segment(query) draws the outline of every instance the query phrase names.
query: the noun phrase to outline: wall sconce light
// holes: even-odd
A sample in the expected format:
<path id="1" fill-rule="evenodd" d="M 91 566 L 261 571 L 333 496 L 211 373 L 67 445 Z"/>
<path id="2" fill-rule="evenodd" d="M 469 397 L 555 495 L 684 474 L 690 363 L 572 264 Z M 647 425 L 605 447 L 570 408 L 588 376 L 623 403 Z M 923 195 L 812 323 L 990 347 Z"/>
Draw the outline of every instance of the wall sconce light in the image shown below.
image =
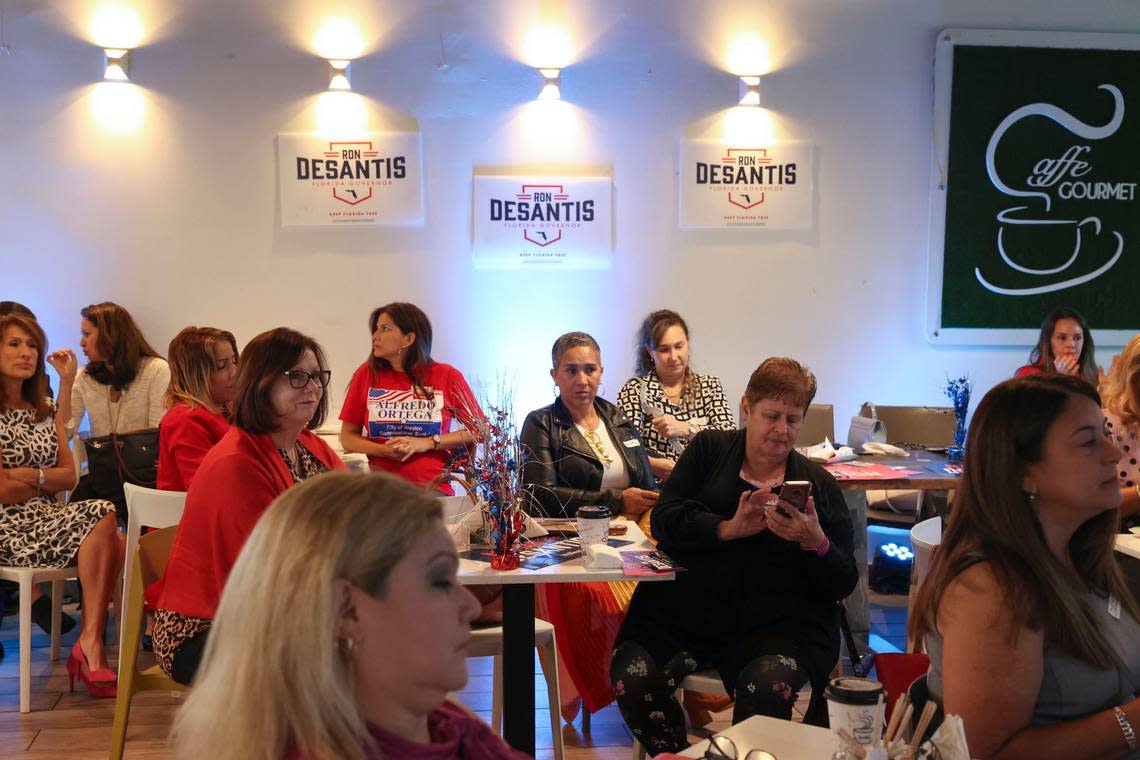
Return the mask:
<path id="1" fill-rule="evenodd" d="M 124 49 L 115 49 L 109 48 L 104 50 L 104 72 L 103 79 L 107 81 L 129 81 L 129 68 L 130 50 Z"/>
<path id="2" fill-rule="evenodd" d="M 329 90 L 351 90 L 351 61 L 347 60 L 329 60 Z"/>
<path id="3" fill-rule="evenodd" d="M 739 90 L 740 95 L 738 105 L 743 106 L 760 106 L 760 81 L 761 77 L 758 75 L 739 76 L 740 81 Z"/>
<path id="4" fill-rule="evenodd" d="M 560 99 L 560 69 L 556 68 L 539 68 L 539 72 L 545 81 L 538 97 L 541 100 L 555 100 Z"/>

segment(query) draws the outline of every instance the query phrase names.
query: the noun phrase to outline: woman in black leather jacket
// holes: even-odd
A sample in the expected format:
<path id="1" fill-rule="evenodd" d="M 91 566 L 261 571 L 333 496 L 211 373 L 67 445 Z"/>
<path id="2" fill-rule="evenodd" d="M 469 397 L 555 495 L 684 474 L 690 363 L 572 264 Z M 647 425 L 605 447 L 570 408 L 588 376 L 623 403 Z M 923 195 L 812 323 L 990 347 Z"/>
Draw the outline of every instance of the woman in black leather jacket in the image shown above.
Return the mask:
<path id="1" fill-rule="evenodd" d="M 529 413 L 519 434 L 525 458 L 522 478 L 536 498 L 530 510 L 552 516 L 573 516 L 582 505 L 607 505 L 612 513 L 636 520 L 656 503 L 655 481 L 638 431 L 616 406 L 596 396 L 603 372 L 597 342 L 586 333 L 576 332 L 561 336 L 553 345 L 551 376 L 561 392 L 553 404 Z M 609 583 L 542 584 L 538 587 L 541 615 L 555 625 L 561 657 L 585 706 L 594 713 L 614 699 L 607 671 L 611 653 L 634 583 Z M 577 698 L 569 688 L 563 688 L 563 716 L 570 720 L 577 713 Z"/>
<path id="2" fill-rule="evenodd" d="M 655 480 L 639 432 L 617 406 L 596 396 L 603 370 L 597 343 L 587 333 L 573 332 L 561 336 L 553 346 L 551 376 L 561 393 L 553 404 L 531 412 L 524 422 L 520 437 L 526 460 L 523 472 L 524 482 L 531 485 L 531 490 L 543 515 L 574 517 L 579 506 L 606 505 L 614 516 L 623 515 L 636 519 L 656 502 Z"/>

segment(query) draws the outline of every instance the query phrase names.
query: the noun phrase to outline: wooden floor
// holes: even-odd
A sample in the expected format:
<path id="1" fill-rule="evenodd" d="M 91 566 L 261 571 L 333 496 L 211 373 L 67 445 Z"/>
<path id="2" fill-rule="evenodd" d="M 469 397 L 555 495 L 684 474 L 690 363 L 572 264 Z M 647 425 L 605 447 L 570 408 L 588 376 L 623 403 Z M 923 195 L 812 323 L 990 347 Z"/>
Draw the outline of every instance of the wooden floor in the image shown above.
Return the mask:
<path id="1" fill-rule="evenodd" d="M 21 715 L 18 711 L 19 665 L 17 620 L 9 614 L 0 627 L 0 641 L 7 652 L 0 664 L 0 760 L 42 758 L 77 760 L 103 760 L 108 754 L 115 700 L 91 698 L 78 682 L 76 693 L 68 693 L 68 680 L 63 660 L 75 639 L 75 632 L 63 638 L 60 661 L 50 662 L 48 636 L 33 625 L 33 662 L 32 713 Z M 166 693 L 141 693 L 133 701 L 125 757 L 134 760 L 166 760 L 172 756 L 166 741 L 179 696 Z M 613 703 L 592 717 L 589 734 L 582 732 L 580 716 L 571 726 L 560 720 L 568 760 L 628 760 L 631 756 L 632 738 Z M 489 722 L 491 706 L 492 658 L 469 659 L 469 683 L 460 694 L 461 701 Z M 552 759 L 552 738 L 545 684 L 536 660 L 536 757 L 540 760 Z M 872 625 L 886 637 L 900 638 L 905 627 L 905 608 L 884 610 L 872 604 Z M 718 731 L 730 725 L 731 712 L 719 714 L 709 728 Z"/>
<path id="2" fill-rule="evenodd" d="M 19 666 L 17 621 L 14 616 L 6 616 L 0 629 L 0 641 L 7 652 L 0 664 L 0 758 L 46 758 L 76 760 L 107 759 L 115 700 L 90 698 L 78 682 L 76 693 L 68 693 L 68 680 L 63 660 L 75 639 L 75 633 L 64 637 L 60 662 L 50 662 L 48 636 L 33 625 L 33 663 L 32 712 L 22 715 L 18 712 Z M 166 741 L 173 715 L 178 706 L 177 696 L 166 693 L 141 693 L 133 701 L 125 757 L 136 760 L 165 760 L 172 757 Z M 613 704 L 592 717 L 589 735 L 582 733 L 580 716 L 572 726 L 561 722 L 568 760 L 629 760 L 632 740 Z M 469 661 L 469 684 L 460 694 L 461 700 L 486 720 L 490 721 L 492 674 L 491 658 L 474 658 Z M 553 758 L 549 713 L 547 709 L 536 709 L 537 759 Z M 536 705 L 547 705 L 545 683 L 536 667 Z M 728 727 L 728 714 L 714 726 Z"/>

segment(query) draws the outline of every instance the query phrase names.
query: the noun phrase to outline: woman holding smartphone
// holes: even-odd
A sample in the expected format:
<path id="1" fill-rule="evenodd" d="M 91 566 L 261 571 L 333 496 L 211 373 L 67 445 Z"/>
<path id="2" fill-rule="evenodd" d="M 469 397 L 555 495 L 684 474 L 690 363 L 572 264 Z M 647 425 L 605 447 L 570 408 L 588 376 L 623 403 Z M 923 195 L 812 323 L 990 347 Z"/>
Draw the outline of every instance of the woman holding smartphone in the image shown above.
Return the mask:
<path id="1" fill-rule="evenodd" d="M 810 680 L 814 694 L 820 694 L 839 655 L 838 601 L 850 594 L 858 581 L 850 518 L 841 492 L 832 475 L 793 450 L 797 434 L 816 389 L 815 377 L 807 368 L 790 358 L 767 358 L 752 375 L 741 403 L 747 427 L 737 431 L 704 430 L 694 437 L 666 482 L 652 516 L 652 528 L 662 550 L 688 569 L 672 582 L 638 584 L 617 641 L 609 673 L 623 718 L 648 753 L 680 752 L 687 744 L 683 714 L 674 687 L 695 670 L 715 668 L 735 701 L 733 723 L 758 714 L 789 719 L 799 689 Z M 802 511 L 789 500 L 793 491 L 802 499 Z M 814 710 L 809 710 L 806 721 L 823 722 Z"/>

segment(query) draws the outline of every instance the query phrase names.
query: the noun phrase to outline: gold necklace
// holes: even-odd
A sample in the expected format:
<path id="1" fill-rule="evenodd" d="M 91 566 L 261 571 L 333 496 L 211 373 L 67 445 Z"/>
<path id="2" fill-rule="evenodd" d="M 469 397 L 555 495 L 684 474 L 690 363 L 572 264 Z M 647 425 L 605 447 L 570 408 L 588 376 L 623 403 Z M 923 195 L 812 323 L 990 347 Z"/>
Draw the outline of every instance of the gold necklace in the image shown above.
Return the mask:
<path id="1" fill-rule="evenodd" d="M 595 429 L 585 429 L 585 437 L 599 459 L 607 466 L 613 464 L 613 459 L 608 452 L 608 450 L 599 436 Z"/>

